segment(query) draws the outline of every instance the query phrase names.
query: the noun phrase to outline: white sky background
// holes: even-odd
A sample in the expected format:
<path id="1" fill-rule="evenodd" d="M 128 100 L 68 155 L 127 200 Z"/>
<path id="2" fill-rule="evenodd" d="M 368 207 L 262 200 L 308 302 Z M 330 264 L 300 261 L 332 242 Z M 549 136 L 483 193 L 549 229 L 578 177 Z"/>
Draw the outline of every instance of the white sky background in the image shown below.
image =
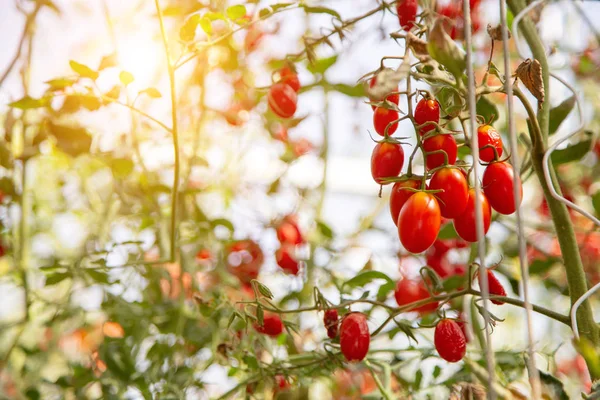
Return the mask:
<path id="1" fill-rule="evenodd" d="M 330 97 L 330 129 L 329 160 L 324 219 L 339 234 L 349 233 L 357 227 L 360 218 L 371 211 L 376 204 L 378 188 L 370 176 L 370 158 L 373 144 L 366 131 L 373 132 L 371 107 L 356 100 L 334 92 Z M 112 52 L 112 44 L 104 20 L 101 1 L 55 0 L 64 15 L 60 18 L 47 8 L 39 15 L 31 75 L 31 96 L 40 95 L 45 88 L 44 81 L 71 73 L 67 60 L 71 59 L 96 67 L 102 56 Z M 157 84 L 155 80 L 157 67 L 163 68 L 164 52 L 158 37 L 153 1 L 107 0 L 117 33 L 121 65 L 135 76 L 136 80 L 131 86 L 132 91 L 155 85 L 163 94 L 163 98 L 154 101 L 146 111 L 169 124 L 168 82 L 164 79 Z M 381 56 L 403 54 L 403 48 L 384 35 L 397 29 L 397 18 L 388 14 L 383 20 L 383 32 L 374 28 L 380 23 L 380 14 L 360 23 L 343 44 L 336 43 L 336 51 L 342 54 L 335 65 L 326 72 L 329 82 L 354 84 L 360 76 L 378 67 Z M 541 30 L 543 38 L 575 51 L 582 51 L 583 39 L 590 35 L 588 28 L 565 1 L 547 6 L 543 13 Z M 376 223 L 388 233 L 367 235 L 361 240 L 366 249 L 344 259 L 344 268 L 360 268 L 369 251 L 376 254 L 377 266 L 394 278 L 399 275 L 394 255 L 400 246 L 386 205 Z M 291 10 L 276 17 L 283 22 L 279 36 L 265 39 L 262 49 L 278 57 L 300 50 L 298 39 L 304 29 L 304 16 Z M 0 73 L 14 54 L 23 24 L 23 16 L 16 11 L 12 0 L 0 0 Z M 298 115 L 311 113 L 312 117 L 290 134 L 295 137 L 304 136 L 319 145 L 324 97 L 317 91 L 300 95 Z M 501 316 L 509 315 L 506 322 L 499 325 L 493 336 L 495 348 L 525 346 L 525 337 L 520 310 L 505 307 L 492 310 Z M 105 110 L 86 117 L 86 126 L 103 137 L 99 145 L 110 147 L 116 135 L 126 130 L 129 122 L 126 111 L 116 110 L 107 116 Z M 569 335 L 564 329 L 537 315 L 534 319 L 535 335 L 542 349 L 547 343 L 559 343 Z M 368 0 L 323 2 L 327 6 L 334 8 L 345 18 L 358 15 L 375 6 L 376 2 Z M 4 111 L 7 103 L 21 97 L 18 73 L 16 68 L 0 90 L 0 111 Z M 316 160 L 308 155 L 297 169 L 295 179 L 311 186 L 322 172 Z M 497 1 L 484 1 L 482 14 L 492 20 L 484 20 L 483 26 L 498 19 Z M 215 87 L 209 105 L 219 109 L 226 103 L 229 93 Z M 311 28 L 317 35 L 321 27 L 330 27 L 330 16 L 311 16 Z M 148 149 L 149 159 L 157 162 L 156 167 L 171 160 L 169 153 Z M 597 25 L 600 9 L 600 2 L 583 2 L 586 12 Z M 555 105 L 569 94 L 559 85 L 553 83 L 550 101 Z M 272 289 L 282 287 L 283 276 L 271 274 L 264 280 Z M 415 132 L 408 121 L 402 121 L 396 136 L 412 136 Z M 19 299 L 0 303 L 0 315 L 4 315 Z M 570 61 L 557 55 L 550 60 L 555 69 Z M 501 241 L 506 233 L 496 226 L 489 234 Z M 257 86 L 265 86 L 270 82 L 266 72 L 257 78 Z M 577 120 L 574 112 L 560 132 L 565 133 Z M 533 290 L 533 299 L 544 303 L 543 291 Z M 301 83 L 309 83 L 310 75 L 300 70 Z M 569 303 L 553 304 L 554 309 L 567 310 Z M 115 82 L 116 78 L 108 76 L 100 85 Z M 332 54 L 331 49 L 318 53 L 323 57 Z M 402 346 L 406 342 L 398 337 L 394 345 Z M 255 171 L 269 172 L 269 166 L 262 166 Z M 259 159 L 263 154 L 257 149 L 253 159 Z M 475 39 L 479 43 L 487 38 L 484 34 Z M 223 378 L 216 372 L 212 377 L 219 381 Z M 302 323 L 310 326 L 315 322 L 308 320 Z M 407 109 L 404 97 L 400 107 Z M 406 159 L 411 148 L 405 147 Z M 573 81 L 572 76 L 566 72 L 565 77 Z M 515 337 L 516 329 L 524 334 Z M 485 55 L 477 60 L 485 63 Z"/>

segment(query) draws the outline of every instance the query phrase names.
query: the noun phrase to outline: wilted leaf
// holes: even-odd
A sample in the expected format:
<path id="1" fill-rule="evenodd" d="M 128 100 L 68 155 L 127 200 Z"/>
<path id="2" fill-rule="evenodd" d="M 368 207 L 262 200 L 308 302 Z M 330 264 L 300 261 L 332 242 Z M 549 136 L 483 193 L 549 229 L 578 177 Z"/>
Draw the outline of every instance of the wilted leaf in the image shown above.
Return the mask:
<path id="1" fill-rule="evenodd" d="M 545 100 L 545 91 L 543 86 L 541 65 L 538 60 L 527 59 L 518 66 L 515 74 L 523 83 L 531 93 L 538 101 L 539 108 Z"/>
<path id="2" fill-rule="evenodd" d="M 134 80 L 134 76 L 130 73 L 126 71 L 121 71 L 119 75 L 119 78 L 122 84 L 126 86 L 133 82 Z"/>
<path id="3" fill-rule="evenodd" d="M 439 18 L 435 20 L 435 21 L 430 33 L 427 45 L 428 51 L 431 57 L 442 65 L 458 79 L 464 75 L 464 71 L 466 67 L 466 54 L 446 32 L 443 19 Z"/>
<path id="4" fill-rule="evenodd" d="M 575 96 L 571 96 L 562 102 L 557 106 L 552 108 L 549 112 L 549 133 L 550 135 L 556 132 L 562 123 L 566 118 L 572 110 L 575 105 L 576 101 Z"/>
<path id="5" fill-rule="evenodd" d="M 427 49 L 427 41 L 424 40 L 418 37 L 411 32 L 406 33 L 406 42 L 416 56 L 425 56 L 430 57 Z"/>
<path id="6" fill-rule="evenodd" d="M 502 25 L 498 25 L 494 27 L 493 28 L 491 24 L 487 24 L 487 32 L 491 39 L 497 41 L 503 41 L 502 30 Z M 510 40 L 511 36 L 510 30 L 509 31 L 507 27 L 508 40 L 509 38 Z"/>
<path id="7" fill-rule="evenodd" d="M 82 77 L 91 78 L 89 79 L 95 80 L 98 78 L 99 74 L 98 72 L 93 70 L 87 66 L 83 64 L 77 62 L 73 60 L 72 60 L 70 61 L 69 62 L 70 66 L 73 70 L 75 72 Z"/>

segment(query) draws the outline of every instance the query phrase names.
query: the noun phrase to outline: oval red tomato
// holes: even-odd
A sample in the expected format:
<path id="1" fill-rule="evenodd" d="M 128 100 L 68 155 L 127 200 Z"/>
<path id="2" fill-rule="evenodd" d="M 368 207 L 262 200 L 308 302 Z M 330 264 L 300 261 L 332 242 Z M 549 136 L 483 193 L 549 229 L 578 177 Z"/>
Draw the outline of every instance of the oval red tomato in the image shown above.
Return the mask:
<path id="1" fill-rule="evenodd" d="M 291 118 L 296 111 L 297 103 L 297 95 L 293 88 L 287 84 L 279 82 L 271 86 L 268 95 L 268 104 L 271 111 L 280 117 L 286 119 Z"/>
<path id="2" fill-rule="evenodd" d="M 486 162 L 492 162 L 495 158 L 494 149 L 490 147 L 484 147 L 490 145 L 494 147 L 497 153 L 498 157 L 501 157 L 503 152 L 503 146 L 502 139 L 500 135 L 495 128 L 490 125 L 483 125 L 479 127 L 477 132 L 478 136 L 479 156 L 480 160 Z"/>
<path id="3" fill-rule="evenodd" d="M 440 117 L 440 107 L 438 102 L 434 99 L 430 99 L 422 98 L 417 104 L 414 111 L 414 120 L 416 125 L 421 125 L 427 122 L 432 122 L 439 123 Z M 423 135 L 435 129 L 435 125 L 429 124 L 419 129 L 419 133 Z"/>
<path id="4" fill-rule="evenodd" d="M 506 215 L 514 213 L 516 209 L 514 197 L 514 184 L 513 179 L 514 175 L 514 171 L 511 165 L 505 162 L 495 162 L 488 165 L 483 175 L 482 186 L 485 193 L 492 208 L 499 213 Z M 517 178 L 520 193 L 519 200 L 522 201 L 523 191 L 522 186 L 519 178 Z"/>
<path id="5" fill-rule="evenodd" d="M 366 317 L 363 313 L 354 312 L 348 314 L 343 318 L 340 329 L 340 343 L 341 351 L 348 362 L 357 362 L 364 359 L 368 352 L 370 344 L 370 335 Z"/>
<path id="6" fill-rule="evenodd" d="M 379 135 L 384 136 L 386 128 L 389 124 L 389 127 L 387 133 L 388 135 L 392 135 L 396 130 L 398 126 L 398 122 L 392 123 L 399 118 L 398 112 L 394 110 L 389 109 L 382 107 L 376 107 L 373 116 L 373 124 L 376 131 Z"/>
<path id="7" fill-rule="evenodd" d="M 225 258 L 228 270 L 239 279 L 242 283 L 248 283 L 253 279 L 257 278 L 264 260 L 264 256 L 261 247 L 255 242 L 249 239 L 235 242 L 226 249 Z"/>
<path id="8" fill-rule="evenodd" d="M 398 217 L 402 208 L 405 202 L 416 192 L 405 188 L 419 189 L 421 185 L 421 181 L 413 179 L 407 179 L 399 182 L 395 182 L 392 188 L 390 196 L 390 210 L 393 221 L 397 225 L 398 221 Z"/>
<path id="9" fill-rule="evenodd" d="M 301 85 L 297 73 L 291 67 L 286 65 L 279 70 L 279 74 L 280 78 L 279 82 L 284 83 L 290 86 L 295 92 L 299 92 Z"/>
<path id="10" fill-rule="evenodd" d="M 277 263 L 287 274 L 296 275 L 299 271 L 299 262 L 295 259 L 294 255 L 294 246 L 287 244 L 282 244 L 282 246 L 277 250 L 275 254 Z"/>
<path id="11" fill-rule="evenodd" d="M 277 237 L 281 244 L 286 243 L 294 245 L 298 245 L 303 243 L 304 239 L 297 222 L 297 219 L 295 215 L 287 215 L 281 222 L 277 227 Z"/>
<path id="12" fill-rule="evenodd" d="M 449 319 L 441 319 L 436 326 L 434 336 L 434 343 L 440 357 L 449 362 L 458 362 L 466 355 L 466 339 L 462 329 L 456 321 Z"/>
<path id="13" fill-rule="evenodd" d="M 454 218 L 463 213 L 467 205 L 468 197 L 468 185 L 463 173 L 458 169 L 454 168 L 443 168 L 434 173 L 429 184 L 429 189 L 434 190 L 443 190 L 435 194 L 439 202 L 441 215 L 446 218 Z"/>
<path id="14" fill-rule="evenodd" d="M 430 293 L 426 289 L 422 281 L 419 282 L 405 278 L 404 278 L 397 282 L 394 295 L 398 305 L 401 307 L 412 303 L 426 299 L 431 297 Z M 436 310 L 438 306 L 438 302 L 432 302 L 407 311 L 415 311 L 421 313 L 428 313 Z"/>
<path id="15" fill-rule="evenodd" d="M 323 320 L 325 328 L 326 328 L 328 337 L 333 339 L 337 336 L 338 330 L 339 319 L 338 315 L 338 311 L 335 309 L 329 309 L 325 311 Z"/>
<path id="16" fill-rule="evenodd" d="M 404 152 L 402 146 L 398 143 L 382 142 L 377 144 L 373 150 L 371 161 L 371 171 L 373 179 L 379 184 L 389 184 L 389 182 L 384 182 L 382 178 L 396 177 L 400 174 L 404 161 Z"/>
<path id="17" fill-rule="evenodd" d="M 412 253 L 420 253 L 428 249 L 435 241 L 439 232 L 441 223 L 441 214 L 439 204 L 433 195 L 425 192 L 417 192 L 409 198 L 401 209 L 398 220 L 398 229 L 400 240 L 405 249 Z"/>
<path id="18" fill-rule="evenodd" d="M 461 238 L 469 242 L 477 242 L 475 211 L 475 191 L 473 188 L 469 190 L 469 198 L 464 212 L 453 220 L 454 226 L 456 231 Z M 480 196 L 482 208 L 484 231 L 484 235 L 486 234 L 491 223 L 491 208 L 487 198 L 483 192 L 481 192 Z"/>
<path id="19" fill-rule="evenodd" d="M 452 165 L 456 162 L 458 151 L 458 147 L 455 138 L 449 134 L 440 134 L 433 137 L 425 139 L 423 142 L 423 149 L 427 152 L 431 152 L 440 150 L 445 152 L 447 155 L 448 164 Z M 428 169 L 433 169 L 445 164 L 446 158 L 442 153 L 437 153 L 424 156 L 426 160 L 426 165 Z"/>
<path id="20" fill-rule="evenodd" d="M 418 0 L 399 0 L 396 4 L 396 9 L 399 21 L 400 27 L 406 31 L 410 31 L 415 25 L 416 18 L 418 6 Z"/>
<path id="21" fill-rule="evenodd" d="M 259 333 L 274 337 L 278 336 L 282 333 L 284 328 L 283 323 L 279 315 L 274 313 L 265 312 L 263 318 L 263 324 L 259 326 L 258 322 L 255 322 L 254 325 L 255 330 Z"/>

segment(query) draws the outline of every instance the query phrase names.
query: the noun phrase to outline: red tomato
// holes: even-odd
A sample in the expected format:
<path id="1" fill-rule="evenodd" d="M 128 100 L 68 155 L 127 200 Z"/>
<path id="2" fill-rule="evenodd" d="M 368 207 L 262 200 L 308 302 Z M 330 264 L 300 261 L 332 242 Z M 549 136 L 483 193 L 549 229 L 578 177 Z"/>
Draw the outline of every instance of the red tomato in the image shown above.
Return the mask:
<path id="1" fill-rule="evenodd" d="M 493 274 L 492 270 L 488 269 L 487 272 L 488 291 L 490 295 L 493 295 L 506 297 L 507 294 L 504 288 L 496 276 Z M 504 304 L 504 302 L 497 300 L 490 300 L 493 304 L 500 305 Z M 480 288 L 482 287 L 481 276 L 478 276 Z"/>
<path id="2" fill-rule="evenodd" d="M 457 362 L 461 360 L 466 353 L 466 341 L 465 336 L 460 326 L 456 321 L 449 319 L 441 319 L 436 326 L 434 336 L 434 343 L 440 357 L 449 362 Z"/>
<path id="3" fill-rule="evenodd" d="M 423 149 L 427 152 L 431 152 L 441 150 L 447 154 L 448 164 L 452 165 L 456 162 L 458 151 L 458 146 L 452 134 L 441 134 L 424 140 L 423 143 Z M 435 154 L 427 155 L 425 156 L 426 162 L 427 169 L 433 169 L 444 164 L 446 160 L 445 154 L 437 153 Z"/>
<path id="4" fill-rule="evenodd" d="M 503 152 L 503 146 L 502 139 L 500 135 L 495 128 L 490 125 L 483 125 L 478 128 L 477 135 L 478 133 L 479 156 L 480 160 L 486 162 L 492 162 L 495 158 L 494 150 L 488 147 L 484 148 L 485 146 L 489 145 L 493 146 L 496 150 L 498 157 L 501 157 Z"/>
<path id="5" fill-rule="evenodd" d="M 438 102 L 434 99 L 430 99 L 422 98 L 417 104 L 414 113 L 414 120 L 416 125 L 421 125 L 427 122 L 432 122 L 439 123 L 440 117 L 440 107 Z M 430 124 L 420 128 L 419 133 L 423 135 L 435 129 L 435 126 Z"/>
<path id="6" fill-rule="evenodd" d="M 337 309 L 329 309 L 325 311 L 323 320 L 325 328 L 327 329 L 327 334 L 329 338 L 333 339 L 337 336 L 338 330 L 339 319 Z"/>
<path id="7" fill-rule="evenodd" d="M 443 168 L 434 173 L 429 184 L 429 189 L 434 190 L 444 190 L 435 194 L 439 202 L 441 215 L 446 218 L 454 218 L 463 213 L 467 205 L 469 188 L 466 179 L 459 169 L 453 168 Z"/>
<path id="8" fill-rule="evenodd" d="M 425 287 L 423 281 L 419 282 L 404 278 L 397 283 L 394 295 L 398 305 L 401 307 L 425 299 L 430 298 L 431 296 Z M 433 302 L 410 310 L 408 311 L 415 311 L 424 314 L 437 310 L 438 302 Z"/>
<path id="9" fill-rule="evenodd" d="M 435 241 L 439 232 L 441 223 L 441 217 L 440 208 L 437 201 L 433 195 L 425 192 L 417 192 L 409 198 L 401 209 L 398 220 L 398 229 L 400 240 L 405 249 L 412 253 L 420 253 L 428 249 Z"/>
<path id="10" fill-rule="evenodd" d="M 295 92 L 299 92 L 301 85 L 297 73 L 289 66 L 283 66 L 279 71 L 280 78 L 279 82 L 284 83 L 290 86 Z"/>
<path id="11" fill-rule="evenodd" d="M 398 93 L 393 93 L 386 96 L 385 99 L 387 101 L 395 104 L 398 105 L 400 96 Z M 369 83 L 369 87 L 371 88 L 376 85 L 377 79 L 377 74 L 370 79 Z M 371 102 L 383 101 L 381 99 L 369 98 Z M 376 109 L 376 105 L 371 105 L 372 109 L 374 110 Z"/>
<path id="12" fill-rule="evenodd" d="M 456 231 L 461 238 L 469 242 L 477 242 L 475 213 L 475 191 L 473 188 L 469 190 L 469 197 L 467 205 L 464 212 L 454 219 L 454 226 Z M 480 199 L 481 199 L 484 230 L 484 235 L 486 234 L 491 223 L 491 208 L 487 198 L 483 192 L 481 192 Z"/>
<path id="13" fill-rule="evenodd" d="M 415 192 L 404 188 L 408 188 L 417 189 L 421 186 L 421 181 L 413 179 L 407 179 L 399 182 L 395 182 L 392 188 L 390 198 L 390 210 L 393 221 L 397 226 L 398 217 L 403 206 L 410 196 L 412 196 Z"/>
<path id="14" fill-rule="evenodd" d="M 277 237 L 279 241 L 283 244 L 285 243 L 294 245 L 298 245 L 304 243 L 304 239 L 301 232 L 297 222 L 297 219 L 295 215 L 290 214 L 285 217 L 277 227 Z"/>
<path id="15" fill-rule="evenodd" d="M 225 258 L 228 270 L 239 279 L 242 283 L 248 283 L 253 279 L 257 278 L 264 259 L 263 253 L 259 245 L 255 241 L 249 240 L 240 240 L 230 245 L 226 250 Z"/>
<path id="16" fill-rule="evenodd" d="M 231 105 L 229 109 L 223 113 L 223 115 L 228 123 L 233 126 L 240 126 L 246 123 L 248 119 L 248 114 L 239 103 L 234 103 L 236 104 Z"/>
<path id="17" fill-rule="evenodd" d="M 482 182 L 483 189 L 490 204 L 493 209 L 502 214 L 508 215 L 513 213 L 516 209 L 514 198 L 514 185 L 513 181 L 514 173 L 512 166 L 505 162 L 495 162 L 488 165 L 484 172 Z M 519 190 L 520 192 L 519 200 L 522 201 L 523 191 L 520 179 L 518 179 Z"/>
<path id="18" fill-rule="evenodd" d="M 197 253 L 195 257 L 195 261 L 200 264 L 209 262 L 212 258 L 212 255 L 209 249 L 203 248 L 205 249 L 200 249 Z"/>
<path id="19" fill-rule="evenodd" d="M 269 312 L 265 312 L 263 318 L 263 324 L 259 326 L 258 322 L 254 322 L 254 327 L 257 332 L 270 336 L 275 337 L 279 336 L 284 330 L 283 323 L 281 319 L 278 314 L 271 313 Z"/>
<path id="20" fill-rule="evenodd" d="M 264 32 L 260 28 L 255 25 L 251 25 L 248 29 L 244 42 L 245 52 L 250 53 L 257 49 L 261 42 L 264 36 Z"/>
<path id="21" fill-rule="evenodd" d="M 370 335 L 366 317 L 363 313 L 354 312 L 348 314 L 343 318 L 340 329 L 340 343 L 341 351 L 348 362 L 357 362 L 363 360 L 368 352 L 370 343 Z"/>
<path id="22" fill-rule="evenodd" d="M 275 253 L 277 264 L 288 274 L 294 275 L 298 274 L 299 270 L 299 263 L 293 255 L 294 251 L 294 246 L 287 244 L 283 244 Z"/>
<path id="23" fill-rule="evenodd" d="M 411 30 L 414 26 L 416 19 L 418 4 L 418 0 L 399 0 L 396 4 L 396 9 L 399 21 L 400 26 L 407 32 Z"/>
<path id="24" fill-rule="evenodd" d="M 373 150 L 371 161 L 371 171 L 373 179 L 380 185 L 389 184 L 389 182 L 384 182 L 382 178 L 396 177 L 400 174 L 404 161 L 404 152 L 402 146 L 398 143 L 382 142 L 377 144 Z"/>
<path id="25" fill-rule="evenodd" d="M 392 135 L 396 130 L 399 124 L 396 122 L 391 124 L 399 118 L 398 111 L 392 110 L 382 107 L 376 107 L 373 116 L 373 121 L 374 127 L 376 131 L 379 135 L 384 136 L 387 125 L 391 125 L 390 126 L 387 131 L 388 135 Z"/>
<path id="26" fill-rule="evenodd" d="M 279 374 L 275 376 L 275 382 L 276 386 L 274 391 L 277 393 L 283 391 L 290 389 L 290 385 L 289 383 L 283 375 Z"/>
<path id="27" fill-rule="evenodd" d="M 274 113 L 280 117 L 286 119 L 292 117 L 296 111 L 297 101 L 297 95 L 293 88 L 287 84 L 279 82 L 271 86 L 268 95 L 268 101 L 269 107 L 272 111 Z"/>

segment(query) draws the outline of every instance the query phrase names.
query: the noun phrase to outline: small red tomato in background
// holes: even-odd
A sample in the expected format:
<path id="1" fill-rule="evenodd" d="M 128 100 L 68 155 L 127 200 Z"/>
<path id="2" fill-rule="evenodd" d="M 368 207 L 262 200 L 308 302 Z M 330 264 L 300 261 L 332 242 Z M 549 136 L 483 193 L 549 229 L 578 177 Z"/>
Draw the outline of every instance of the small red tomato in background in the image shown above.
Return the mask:
<path id="1" fill-rule="evenodd" d="M 248 29 L 244 41 L 244 46 L 246 53 L 250 53 L 256 50 L 259 46 L 264 36 L 262 29 L 255 25 L 251 25 Z"/>
<path id="2" fill-rule="evenodd" d="M 282 246 L 277 250 L 275 254 L 277 263 L 283 270 L 285 272 L 292 275 L 296 275 L 299 271 L 299 263 L 293 255 L 294 251 L 294 246 L 287 244 L 282 244 Z"/>
<path id="3" fill-rule="evenodd" d="M 404 278 L 397 282 L 394 295 L 398 305 L 401 307 L 418 301 L 430 298 L 431 296 L 425 287 L 422 281 L 419 282 L 405 278 Z M 436 310 L 438 306 L 438 302 L 433 302 L 407 311 L 415 311 L 423 314 L 431 312 Z"/>
<path id="4" fill-rule="evenodd" d="M 432 122 L 439 123 L 440 117 L 440 108 L 439 104 L 436 100 L 423 98 L 417 104 L 414 111 L 414 120 L 416 125 L 421 125 L 427 122 Z M 423 127 L 419 129 L 419 133 L 423 135 L 435 129 L 435 125 L 430 124 Z"/>
<path id="5" fill-rule="evenodd" d="M 430 267 L 443 279 L 447 278 L 451 276 L 455 275 L 455 269 L 453 264 L 444 255 L 436 254 L 428 254 L 426 258 L 426 264 Z"/>
<path id="6" fill-rule="evenodd" d="M 390 182 L 384 182 L 382 178 L 396 177 L 400 174 L 404 161 L 404 152 L 402 146 L 398 143 L 382 142 L 377 144 L 373 150 L 371 161 L 371 170 L 372 176 L 376 183 L 381 184 L 387 184 Z"/>
<path id="7" fill-rule="evenodd" d="M 196 263 L 201 264 L 205 264 L 210 262 L 212 258 L 212 255 L 209 249 L 204 248 L 202 249 L 201 249 L 196 253 L 195 258 Z"/>
<path id="8" fill-rule="evenodd" d="M 493 146 L 496 150 L 498 157 L 501 157 L 503 152 L 503 146 L 502 139 L 500 135 L 495 128 L 490 125 L 483 125 L 478 128 L 477 134 L 478 136 L 479 156 L 480 160 L 486 162 L 492 162 L 495 158 L 494 149 L 489 147 L 483 148 L 489 145 Z"/>
<path id="9" fill-rule="evenodd" d="M 341 351 L 348 362 L 357 362 L 364 359 L 368 352 L 370 344 L 370 334 L 366 317 L 363 313 L 354 312 L 348 314 L 343 318 L 340 329 L 340 343 Z"/>
<path id="10" fill-rule="evenodd" d="M 279 374 L 275 376 L 275 392 L 279 392 L 288 390 L 290 387 L 290 385 L 286 378 L 282 375 Z"/>
<path id="11" fill-rule="evenodd" d="M 386 128 L 390 124 L 395 121 L 399 118 L 398 112 L 394 110 L 389 109 L 382 107 L 376 107 L 373 116 L 373 124 L 376 131 L 379 135 L 384 136 Z M 391 135 L 397 130 L 398 122 L 391 124 L 387 132 L 388 135 Z"/>
<path id="12" fill-rule="evenodd" d="M 225 257 L 228 270 L 242 282 L 247 283 L 258 277 L 259 272 L 264 260 L 264 256 L 261 247 L 255 242 L 249 239 L 235 242 L 226 249 L 226 255 Z"/>
<path id="13" fill-rule="evenodd" d="M 400 27 L 406 31 L 410 31 L 414 26 L 416 19 L 418 4 L 418 0 L 399 0 L 396 4 L 396 9 L 399 21 Z"/>
<path id="14" fill-rule="evenodd" d="M 493 295 L 506 297 L 506 292 L 504 288 L 498 279 L 490 269 L 487 270 L 488 291 L 490 295 Z M 500 305 L 504 304 L 504 302 L 497 300 L 489 299 L 493 304 Z M 479 282 L 480 288 L 482 287 L 481 276 L 479 276 Z"/>
<path id="15" fill-rule="evenodd" d="M 305 154 L 306 154 L 314 149 L 314 145 L 307 139 L 305 138 L 301 138 L 297 140 L 292 142 L 291 143 L 293 152 L 296 157 L 299 157 Z"/>
<path id="16" fill-rule="evenodd" d="M 296 215 L 291 214 L 284 217 L 276 229 L 278 239 L 282 244 L 286 243 L 294 245 L 298 245 L 304 243 L 304 239 L 298 224 Z"/>
<path id="17" fill-rule="evenodd" d="M 279 336 L 284 330 L 283 323 L 281 319 L 278 314 L 270 313 L 265 311 L 263 318 L 263 324 L 259 326 L 258 322 L 255 322 L 254 327 L 257 332 L 270 336 L 275 337 Z"/>
<path id="18" fill-rule="evenodd" d="M 425 192 L 417 192 L 410 197 L 401 209 L 398 220 L 398 229 L 400 241 L 407 251 L 414 253 L 420 253 L 428 249 L 435 241 L 439 232 L 441 224 L 441 216 L 439 204 L 433 195 Z"/>
<path id="19" fill-rule="evenodd" d="M 333 339 L 337 336 L 338 330 L 338 322 L 339 324 L 338 317 L 339 319 L 338 313 L 336 309 L 329 309 L 325 311 L 323 320 L 325 328 L 326 328 L 328 337 Z"/>
<path id="20" fill-rule="evenodd" d="M 441 215 L 446 218 L 453 218 L 458 216 L 463 213 L 467 205 L 468 199 L 468 185 L 464 176 L 459 169 L 453 168 L 443 168 L 434 173 L 430 181 L 429 186 L 430 190 L 443 190 L 434 194 L 439 201 Z"/>
<path id="21" fill-rule="evenodd" d="M 279 74 L 280 78 L 279 82 L 289 85 L 295 92 L 299 92 L 301 85 L 298 76 L 296 72 L 293 68 L 288 65 L 286 65 L 279 70 Z"/>
<path id="22" fill-rule="evenodd" d="M 427 152 L 431 152 L 441 150 L 446 152 L 448 164 L 452 165 L 456 162 L 458 151 L 458 147 L 455 138 L 449 134 L 441 134 L 430 138 L 425 139 L 423 142 L 423 149 Z M 442 153 L 437 153 L 425 156 L 427 169 L 431 169 L 444 165 L 446 158 Z"/>
<path id="23" fill-rule="evenodd" d="M 464 334 L 458 323 L 456 321 L 449 319 L 441 319 L 436 326 L 434 336 L 434 343 L 440 357 L 449 362 L 458 362 L 466 355 L 466 339 Z"/>
<path id="24" fill-rule="evenodd" d="M 421 181 L 413 179 L 407 179 L 399 182 L 395 182 L 392 188 L 390 196 L 390 210 L 393 221 L 397 225 L 400 212 L 402 207 L 405 203 L 415 192 L 406 188 L 418 189 L 421 185 Z"/>
<path id="25" fill-rule="evenodd" d="M 248 113 L 239 103 L 235 103 L 230 106 L 228 110 L 223 113 L 224 117 L 229 124 L 233 126 L 241 126 L 248 121 Z"/>
<path id="26" fill-rule="evenodd" d="M 514 172 L 512 166 L 505 162 L 495 162 L 488 165 L 485 170 L 483 175 L 482 184 L 483 189 L 490 204 L 493 209 L 502 214 L 507 215 L 514 213 L 516 209 L 514 198 L 514 181 L 513 183 Z M 522 201 L 523 192 L 521 183 L 519 178 L 517 178 L 520 193 L 519 200 Z"/>
<path id="27" fill-rule="evenodd" d="M 385 100 L 394 104 L 398 105 L 400 96 L 398 93 L 393 93 L 386 96 L 385 95 Z M 369 83 L 369 87 L 372 88 L 374 87 L 377 81 L 377 74 L 370 79 Z M 382 101 L 382 99 L 370 98 L 370 102 L 375 102 Z M 377 107 L 375 105 L 371 105 L 371 106 L 374 111 Z"/>
<path id="28" fill-rule="evenodd" d="M 454 226 L 456 231 L 461 238 L 469 242 L 477 242 L 475 211 L 475 191 L 473 188 L 469 190 L 469 198 L 464 212 L 453 220 Z M 482 191 L 480 196 L 481 202 L 484 231 L 484 235 L 486 234 L 491 223 L 491 208 L 487 198 Z"/>
<path id="29" fill-rule="evenodd" d="M 295 114 L 297 105 L 297 95 L 292 87 L 284 83 L 276 83 L 270 87 L 268 95 L 268 101 L 269 107 L 273 113 L 282 118 L 286 119 L 290 118 Z"/>

